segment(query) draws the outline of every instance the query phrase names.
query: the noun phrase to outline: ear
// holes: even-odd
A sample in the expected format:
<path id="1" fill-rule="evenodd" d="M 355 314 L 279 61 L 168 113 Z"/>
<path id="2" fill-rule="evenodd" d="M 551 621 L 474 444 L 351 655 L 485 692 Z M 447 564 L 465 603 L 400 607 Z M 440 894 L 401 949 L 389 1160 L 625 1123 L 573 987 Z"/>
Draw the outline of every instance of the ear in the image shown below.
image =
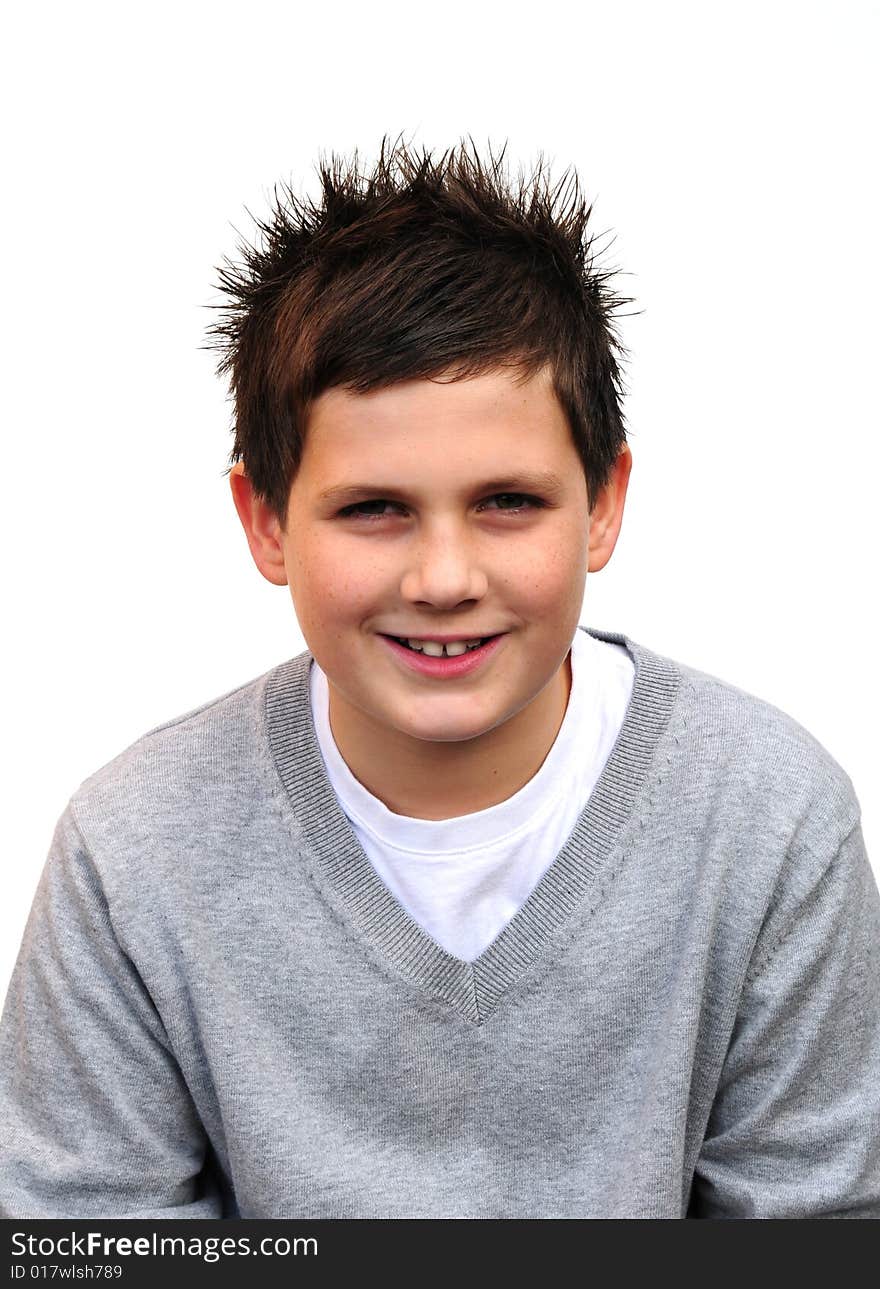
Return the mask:
<path id="1" fill-rule="evenodd" d="M 287 585 L 288 580 L 281 541 L 282 535 L 279 521 L 265 501 L 256 494 L 249 478 L 245 473 L 243 464 L 240 460 L 233 466 L 229 476 L 230 485 L 236 510 L 245 532 L 250 550 L 255 563 L 262 575 L 274 585 Z"/>
<path id="2" fill-rule="evenodd" d="M 588 547 L 589 556 L 588 571 L 593 572 L 602 570 L 611 557 L 621 528 L 626 494 L 632 466 L 632 455 L 628 445 L 624 445 L 618 455 L 606 485 L 599 493 L 590 512 L 590 523 Z"/>

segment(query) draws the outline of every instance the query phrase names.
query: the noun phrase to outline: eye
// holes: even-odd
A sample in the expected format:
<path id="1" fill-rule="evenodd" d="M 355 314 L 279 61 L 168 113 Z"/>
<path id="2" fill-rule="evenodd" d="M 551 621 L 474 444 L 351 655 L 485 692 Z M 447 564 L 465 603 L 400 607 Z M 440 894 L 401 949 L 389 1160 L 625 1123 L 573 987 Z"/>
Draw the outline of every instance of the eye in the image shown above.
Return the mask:
<path id="1" fill-rule="evenodd" d="M 521 503 L 526 502 L 525 506 L 521 504 L 512 506 L 504 505 L 498 508 L 500 513 L 519 515 L 531 509 L 540 509 L 546 504 L 539 498 L 525 494 L 509 493 L 501 493 L 487 499 L 488 501 L 511 500 Z M 386 499 L 378 498 L 352 504 L 341 509 L 339 513 L 340 517 L 350 517 L 360 520 L 370 521 L 386 518 L 385 514 L 376 512 L 365 514 L 360 512 L 369 507 L 377 507 L 394 506 L 399 504 Z M 482 508 L 486 503 L 480 503 Z"/>
<path id="2" fill-rule="evenodd" d="M 526 494 L 509 493 L 497 494 L 488 500 L 513 499 L 517 501 L 524 501 L 528 503 L 527 508 L 521 505 L 515 506 L 505 506 L 500 509 L 505 513 L 520 513 L 525 509 L 533 509 L 540 508 L 545 504 L 540 499 Z"/>
<path id="3" fill-rule="evenodd" d="M 373 520 L 385 518 L 385 515 L 374 513 L 365 515 L 358 513 L 362 508 L 374 506 L 383 507 L 387 505 L 394 505 L 395 503 L 382 499 L 376 499 L 355 503 L 343 508 L 339 513 L 341 517 L 351 517 L 359 519 Z"/>

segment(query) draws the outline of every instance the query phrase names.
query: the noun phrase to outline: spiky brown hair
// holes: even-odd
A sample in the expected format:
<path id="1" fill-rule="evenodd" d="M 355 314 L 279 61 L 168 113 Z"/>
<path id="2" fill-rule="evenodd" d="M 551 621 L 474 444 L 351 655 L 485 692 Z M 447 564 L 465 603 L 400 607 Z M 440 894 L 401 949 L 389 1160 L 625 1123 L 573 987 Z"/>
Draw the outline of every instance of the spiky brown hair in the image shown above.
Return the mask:
<path id="1" fill-rule="evenodd" d="M 378 161 L 369 175 L 359 173 L 357 148 L 350 159 L 319 160 L 322 203 L 299 199 L 288 185 L 276 186 L 270 219 L 256 221 L 262 244 L 239 244 L 240 264 L 227 260 L 218 268 L 219 288 L 226 296 L 220 320 L 208 328 L 209 347 L 221 351 L 217 376 L 227 376 L 234 403 L 234 443 L 228 461 L 242 461 L 252 484 L 286 529 L 289 492 L 302 458 L 310 403 L 331 386 L 364 393 L 405 380 L 446 375 L 459 379 L 510 366 L 523 381 L 550 363 L 553 388 L 568 419 L 583 466 L 591 506 L 625 441 L 620 360 L 627 352 L 615 332 L 613 311 L 631 300 L 608 287 L 612 272 L 596 270 L 588 225 L 592 209 L 581 197 L 577 175 L 566 172 L 551 191 L 541 153 L 532 178 L 513 187 L 502 168 L 506 146 L 486 164 L 462 142 L 436 159 L 424 149 L 420 158 L 398 139 L 390 150 L 383 135 Z"/>

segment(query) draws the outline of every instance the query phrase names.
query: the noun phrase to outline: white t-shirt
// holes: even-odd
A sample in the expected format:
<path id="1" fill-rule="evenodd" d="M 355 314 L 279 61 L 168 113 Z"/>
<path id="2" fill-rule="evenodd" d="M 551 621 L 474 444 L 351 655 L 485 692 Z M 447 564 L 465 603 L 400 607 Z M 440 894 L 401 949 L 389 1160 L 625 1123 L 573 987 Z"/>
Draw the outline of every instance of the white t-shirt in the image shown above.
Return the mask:
<path id="1" fill-rule="evenodd" d="M 481 811 L 445 820 L 423 820 L 393 813 L 355 778 L 336 746 L 329 723 L 329 693 L 326 675 L 313 659 L 310 671 L 310 700 L 318 741 L 332 787 L 365 852 L 384 884 L 413 918 L 446 951 L 465 962 L 473 962 L 518 911 L 567 840 L 600 775 L 618 735 L 632 690 L 635 667 L 625 647 L 597 639 L 578 627 L 571 645 L 572 683 L 566 712 L 554 743 L 536 774 L 513 797 Z"/>

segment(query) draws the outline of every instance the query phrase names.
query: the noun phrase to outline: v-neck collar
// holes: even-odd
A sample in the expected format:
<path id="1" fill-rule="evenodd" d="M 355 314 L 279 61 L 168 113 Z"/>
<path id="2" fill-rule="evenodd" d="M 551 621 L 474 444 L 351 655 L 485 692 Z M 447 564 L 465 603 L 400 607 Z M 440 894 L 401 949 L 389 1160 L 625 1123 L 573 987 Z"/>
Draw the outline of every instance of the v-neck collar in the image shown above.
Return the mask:
<path id="1" fill-rule="evenodd" d="M 440 946 L 411 916 L 379 878 L 330 785 L 313 722 L 309 694 L 309 669 L 312 657 L 308 650 L 274 668 L 268 675 L 265 693 L 266 728 L 275 765 L 307 844 L 356 929 L 417 987 L 445 1002 L 467 1020 L 479 1026 L 492 1013 L 507 988 L 530 968 L 554 933 L 579 905 L 601 872 L 616 860 L 614 845 L 631 814 L 672 711 L 682 674 L 672 660 L 636 644 L 627 635 L 579 626 L 597 639 L 625 646 L 636 666 L 632 691 L 619 734 L 601 774 L 568 839 L 512 920 L 473 962 L 464 962 Z"/>

